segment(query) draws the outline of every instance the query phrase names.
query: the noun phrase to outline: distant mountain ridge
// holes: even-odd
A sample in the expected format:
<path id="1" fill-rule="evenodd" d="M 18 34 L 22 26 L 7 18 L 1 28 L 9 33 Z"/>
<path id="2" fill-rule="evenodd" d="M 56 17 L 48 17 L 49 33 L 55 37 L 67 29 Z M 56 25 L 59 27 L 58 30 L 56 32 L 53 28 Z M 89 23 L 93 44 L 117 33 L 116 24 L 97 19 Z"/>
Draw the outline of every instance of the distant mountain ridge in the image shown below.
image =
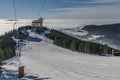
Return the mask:
<path id="1" fill-rule="evenodd" d="M 90 32 L 94 30 L 100 31 L 104 32 L 102 31 L 111 32 L 117 31 L 116 32 L 120 33 L 120 23 L 117 24 L 113 24 L 107 25 L 88 25 L 83 27 L 82 29 Z"/>
<path id="2" fill-rule="evenodd" d="M 120 47 L 120 23 L 118 23 L 116 24 L 102 25 L 88 25 L 83 27 L 82 30 L 84 30 L 88 32 L 89 33 L 85 36 L 83 37 L 87 37 L 91 35 L 103 35 L 105 36 L 98 40 L 102 40 L 102 42 L 106 42 L 108 44 L 112 44 L 117 46 Z"/>

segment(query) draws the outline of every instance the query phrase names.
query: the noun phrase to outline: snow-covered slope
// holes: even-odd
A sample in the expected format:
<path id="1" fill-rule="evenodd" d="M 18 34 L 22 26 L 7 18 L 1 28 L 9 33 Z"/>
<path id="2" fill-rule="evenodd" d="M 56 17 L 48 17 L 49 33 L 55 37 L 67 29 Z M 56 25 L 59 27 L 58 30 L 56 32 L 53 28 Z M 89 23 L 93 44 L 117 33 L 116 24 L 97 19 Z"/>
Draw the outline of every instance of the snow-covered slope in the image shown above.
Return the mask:
<path id="1" fill-rule="evenodd" d="M 25 69 L 26 77 L 22 79 L 24 80 L 120 80 L 120 75 L 119 77 L 120 71 L 120 58 L 118 57 L 108 57 L 89 55 L 87 54 L 83 54 L 75 52 L 65 49 L 59 47 L 52 44 L 52 41 L 48 39 L 41 35 L 36 35 L 36 37 L 35 38 L 35 34 L 31 32 L 30 35 L 31 38 L 28 45 L 28 41 L 26 44 L 22 49 L 22 54 L 20 58 L 20 62 L 25 66 Z M 7 72 L 11 74 L 10 72 L 13 71 L 14 74 L 13 76 L 16 76 L 16 72 L 14 72 L 14 71 L 18 70 L 16 69 L 18 61 L 17 62 L 15 58 L 9 60 L 7 65 L 3 66 L 6 68 L 6 73 L 2 74 L 6 80 L 7 79 L 15 80 L 11 78 L 6 78 L 9 77 L 12 75 L 8 75 Z M 1 79 L 2 80 L 4 78 L 1 78 Z M 18 78 L 14 79 L 16 80 Z"/>

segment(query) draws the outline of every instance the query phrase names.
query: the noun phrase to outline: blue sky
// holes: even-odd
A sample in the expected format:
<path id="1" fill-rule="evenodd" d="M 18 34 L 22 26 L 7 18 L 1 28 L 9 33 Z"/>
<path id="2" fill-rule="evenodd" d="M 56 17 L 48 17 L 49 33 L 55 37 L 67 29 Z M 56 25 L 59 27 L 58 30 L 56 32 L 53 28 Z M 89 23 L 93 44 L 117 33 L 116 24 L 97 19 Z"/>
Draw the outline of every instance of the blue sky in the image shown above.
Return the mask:
<path id="1" fill-rule="evenodd" d="M 61 19 L 120 19 L 120 0 L 46 0 L 45 3 L 44 7 L 41 12 L 40 16 L 43 16 L 44 18 Z M 41 6 L 41 3 L 45 0 L 16 0 L 17 17 L 18 18 L 25 18 L 23 19 L 31 18 L 36 18 Z M 13 0 L 0 0 L 0 18 L 2 19 L 6 18 L 9 19 L 14 17 L 13 12 Z"/>

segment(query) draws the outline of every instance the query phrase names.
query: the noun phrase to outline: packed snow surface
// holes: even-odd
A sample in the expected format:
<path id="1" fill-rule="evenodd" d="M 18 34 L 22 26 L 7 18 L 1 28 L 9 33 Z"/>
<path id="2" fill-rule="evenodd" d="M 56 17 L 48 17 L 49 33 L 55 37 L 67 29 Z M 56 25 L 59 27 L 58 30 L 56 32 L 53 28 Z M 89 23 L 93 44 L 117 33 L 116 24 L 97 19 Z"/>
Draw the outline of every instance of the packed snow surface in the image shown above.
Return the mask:
<path id="1" fill-rule="evenodd" d="M 120 80 L 120 58 L 118 57 L 111 57 L 99 56 L 84 54 L 72 51 L 56 46 L 52 44 L 52 41 L 41 35 L 38 35 L 31 32 L 30 35 L 29 44 L 27 40 L 23 43 L 26 44 L 22 49 L 22 54 L 20 58 L 18 60 L 16 57 L 11 59 L 7 61 L 6 60 L 7 64 L 3 66 L 5 69 L 2 75 L 0 80 L 17 80 L 17 79 L 19 80 L 16 76 L 17 76 L 17 68 L 19 63 L 20 63 L 25 66 L 25 73 L 26 73 L 25 77 L 20 80 L 24 80 Z"/>

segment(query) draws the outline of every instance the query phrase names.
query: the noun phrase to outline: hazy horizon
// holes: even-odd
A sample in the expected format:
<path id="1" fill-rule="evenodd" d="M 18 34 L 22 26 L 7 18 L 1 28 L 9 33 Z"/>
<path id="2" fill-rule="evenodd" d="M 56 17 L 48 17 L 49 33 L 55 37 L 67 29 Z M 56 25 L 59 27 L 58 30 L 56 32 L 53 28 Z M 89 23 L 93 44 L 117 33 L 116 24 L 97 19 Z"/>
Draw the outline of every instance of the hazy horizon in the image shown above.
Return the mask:
<path id="1" fill-rule="evenodd" d="M 58 29 L 63 29 L 70 28 L 79 27 L 83 27 L 85 25 L 96 25 L 111 24 L 120 23 L 120 19 L 106 19 L 108 20 L 100 19 L 44 19 L 44 21 L 43 25 L 49 27 L 47 28 Z M 10 19 L 0 19 L 0 29 L 1 27 L 0 31 L 0 35 L 4 33 L 13 29 L 13 25 L 14 21 L 7 21 Z M 19 19 L 17 22 L 17 27 L 26 26 L 27 25 L 31 25 L 31 23 L 33 19 Z"/>

